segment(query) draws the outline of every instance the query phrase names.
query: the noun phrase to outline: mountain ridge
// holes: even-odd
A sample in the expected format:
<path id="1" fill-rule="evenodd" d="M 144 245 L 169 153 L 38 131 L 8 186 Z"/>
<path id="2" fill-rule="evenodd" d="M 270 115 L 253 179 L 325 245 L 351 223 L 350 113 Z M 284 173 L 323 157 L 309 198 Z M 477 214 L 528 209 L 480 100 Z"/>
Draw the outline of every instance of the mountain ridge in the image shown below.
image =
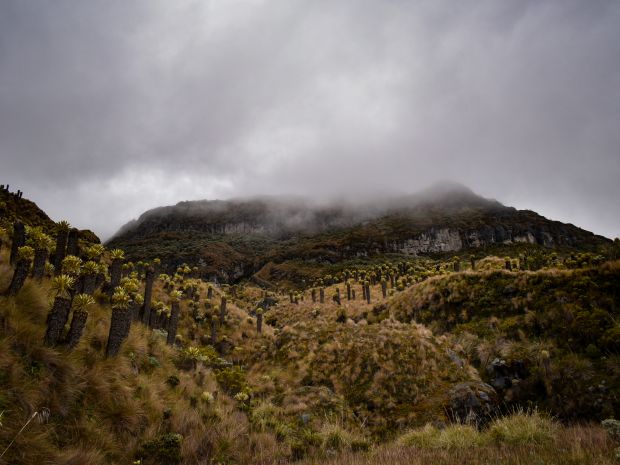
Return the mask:
<path id="1" fill-rule="evenodd" d="M 306 197 L 286 195 L 262 195 L 246 197 L 237 197 L 225 200 L 219 199 L 208 199 L 181 201 L 174 205 L 162 206 L 147 210 L 137 218 L 126 223 L 109 240 L 113 239 L 153 218 L 159 218 L 172 214 L 185 217 L 213 215 L 215 220 L 228 220 L 231 213 L 244 214 L 252 214 L 256 217 L 267 212 L 269 220 L 273 216 L 293 214 L 293 221 L 289 220 L 289 224 L 299 222 L 297 215 L 305 211 L 315 216 L 308 217 L 306 222 L 302 223 L 303 229 L 310 229 L 309 224 L 324 215 L 340 213 L 349 217 L 348 227 L 360 222 L 376 219 L 382 216 L 407 212 L 411 213 L 412 209 L 425 209 L 436 203 L 441 203 L 443 207 L 478 207 L 508 209 L 498 201 L 484 198 L 475 194 L 471 189 L 457 183 L 441 183 L 412 194 L 380 198 L 372 200 L 334 199 L 322 201 L 316 201 Z M 242 210 L 238 212 L 231 212 L 234 208 Z"/>
<path id="2" fill-rule="evenodd" d="M 168 270 L 185 262 L 199 268 L 201 276 L 230 282 L 249 277 L 271 262 L 280 263 L 296 260 L 315 265 L 327 266 L 348 260 L 367 259 L 380 255 L 394 254 L 408 257 L 432 254 L 452 254 L 494 246 L 511 246 L 517 244 L 546 247 L 565 247 L 591 250 L 609 243 L 608 239 L 572 225 L 550 220 L 530 210 L 519 210 L 477 195 L 472 190 L 457 184 L 442 184 L 414 194 L 388 199 L 375 199 L 370 201 L 321 203 L 305 199 L 286 197 L 262 197 L 243 199 L 187 201 L 150 210 L 126 225 L 108 241 L 108 246 L 124 248 L 131 257 L 159 256 Z"/>

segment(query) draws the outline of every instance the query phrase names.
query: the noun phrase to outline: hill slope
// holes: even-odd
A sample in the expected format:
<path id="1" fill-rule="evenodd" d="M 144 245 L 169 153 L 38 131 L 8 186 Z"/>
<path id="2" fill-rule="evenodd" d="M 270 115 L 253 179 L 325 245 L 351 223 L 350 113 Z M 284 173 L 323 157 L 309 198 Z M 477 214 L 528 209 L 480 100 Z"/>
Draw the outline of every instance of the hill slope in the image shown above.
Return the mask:
<path id="1" fill-rule="evenodd" d="M 494 246 L 509 247 L 515 244 L 533 246 L 581 249 L 595 249 L 609 243 L 606 239 L 571 225 L 549 220 L 531 211 L 521 211 L 478 196 L 465 187 L 450 184 L 440 186 L 411 196 L 375 202 L 318 205 L 302 199 L 274 198 L 266 197 L 246 200 L 181 202 L 175 206 L 157 208 L 144 213 L 140 218 L 124 226 L 109 242 L 108 246 L 124 248 L 131 259 L 160 257 L 166 269 L 172 270 L 184 262 L 199 268 L 201 276 L 231 282 L 258 273 L 263 282 L 291 277 L 283 264 L 294 261 L 297 269 L 308 267 L 310 277 L 317 267 L 322 270 L 332 265 L 353 260 L 370 260 L 387 255 L 398 256 L 413 256 L 433 254 L 452 254 Z M 262 267 L 274 265 L 278 265 L 281 276 L 260 273 Z M 300 284 L 304 277 L 303 272 L 290 280 Z"/>
<path id="2" fill-rule="evenodd" d="M 5 188 L 0 190 L 0 223 L 11 224 L 15 221 L 18 220 L 31 227 L 40 227 L 46 233 L 53 236 L 56 230 L 56 223 L 42 210 L 33 201 L 11 192 Z M 100 243 L 100 239 L 91 230 L 79 230 L 79 238 L 88 243 Z"/>
<path id="3" fill-rule="evenodd" d="M 462 272 L 430 278 L 406 290 L 388 303 L 375 308 L 375 312 L 383 313 L 403 322 L 413 321 L 426 325 L 436 334 L 450 334 L 460 348 L 459 355 L 479 369 L 482 377 L 496 388 L 508 404 L 534 402 L 562 418 L 603 417 L 612 415 L 620 410 L 620 360 L 619 356 L 620 346 L 620 262 L 616 261 L 597 266 L 568 270 L 549 269 L 535 272 L 505 271 Z"/>

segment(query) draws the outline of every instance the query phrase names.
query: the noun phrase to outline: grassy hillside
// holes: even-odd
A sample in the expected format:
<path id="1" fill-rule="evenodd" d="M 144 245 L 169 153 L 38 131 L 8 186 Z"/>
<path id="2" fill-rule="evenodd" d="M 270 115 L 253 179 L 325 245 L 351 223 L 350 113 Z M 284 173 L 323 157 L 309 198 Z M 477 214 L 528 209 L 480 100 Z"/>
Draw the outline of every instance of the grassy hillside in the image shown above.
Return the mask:
<path id="1" fill-rule="evenodd" d="M 439 289 L 470 275 L 483 279 L 498 272 L 452 273 L 447 265 L 427 261 L 414 266 L 396 265 L 417 278 L 401 290 L 393 289 L 383 299 L 379 282 L 370 286 L 371 303 L 361 299 L 360 283 L 354 282 L 357 298 L 347 301 L 344 285 L 333 277 L 323 287 L 326 302 L 313 302 L 310 290 L 289 295 L 250 286 L 217 286 L 194 278 L 190 266 L 156 278 L 152 298 L 158 322 L 153 328 L 134 320 L 117 356 L 105 356 L 114 312 L 105 285 L 96 289 L 83 335 L 76 347 L 43 345 L 52 294 L 51 268 L 40 282 L 29 277 L 17 295 L 0 297 L 0 463 L 21 464 L 248 464 L 331 463 L 335 464 L 394 463 L 481 463 L 612 464 L 616 441 L 598 425 L 564 426 L 534 410 L 505 416 L 500 405 L 469 425 L 461 425 L 452 413 L 472 401 L 469 395 L 494 397 L 493 389 L 481 383 L 485 373 L 477 354 L 494 341 L 450 326 L 450 332 L 408 321 L 407 303 L 431 294 L 430 285 Z M 618 264 L 606 264 L 596 268 L 541 272 L 577 282 L 587 273 L 589 300 L 610 313 L 617 308 L 617 294 L 610 294 Z M 605 406 L 589 418 L 616 414 L 613 349 L 601 347 L 600 361 L 589 360 L 597 371 L 607 362 Z M 120 284 L 137 297 L 143 295 L 149 263 L 124 268 L 125 279 Z M 8 249 L 0 247 L 0 292 L 7 288 L 15 270 L 8 263 Z M 181 291 L 179 328 L 170 345 L 168 333 L 176 291 Z M 554 379 L 562 345 L 543 345 L 550 354 L 550 379 Z M 568 368 L 581 374 L 585 355 L 579 355 Z M 86 261 L 77 264 L 76 276 L 86 276 L 90 268 Z M 106 251 L 100 261 L 112 269 L 115 254 Z M 536 281 L 525 281 L 523 289 L 534 290 Z M 63 272 L 70 270 L 74 258 L 63 264 Z M 544 347 L 522 339 L 529 349 Z M 511 272 L 513 278 L 537 273 Z M 221 318 L 222 297 L 226 297 L 226 311 Z M 340 288 L 342 303 L 332 300 Z"/>
<path id="2" fill-rule="evenodd" d="M 46 316 L 50 307 L 47 297 L 47 282 L 40 285 L 29 281 L 16 298 L 0 297 L 0 316 L 2 323 L 0 370 L 2 425 L 0 429 L 0 441 L 5 447 L 32 414 L 46 407 L 50 413 L 49 420 L 42 425 L 35 421 L 18 438 L 3 458 L 10 464 L 55 463 L 95 464 L 104 463 L 132 463 L 135 457 L 141 457 L 144 463 L 178 463 L 176 456 L 196 461 L 199 456 L 217 454 L 218 445 L 233 441 L 236 431 L 243 430 L 245 423 L 237 418 L 235 401 L 222 392 L 215 402 L 209 396 L 218 391 L 215 372 L 203 368 L 190 371 L 181 369 L 182 352 L 167 346 L 161 334 L 135 324 L 118 357 L 107 359 L 103 352 L 107 338 L 110 319 L 110 307 L 104 303 L 97 304 L 90 311 L 84 339 L 75 350 L 48 348 L 42 345 Z M 4 253 L 0 265 L 0 287 L 6 287 L 8 274 Z M 98 301 L 106 300 L 99 294 Z M 242 456 L 248 450 L 237 452 Z"/>
<path id="3" fill-rule="evenodd" d="M 620 327 L 618 321 L 620 314 L 620 262 L 615 261 L 596 266 L 569 270 L 549 269 L 535 272 L 505 271 L 462 272 L 432 278 L 414 286 L 377 311 L 385 312 L 401 321 L 414 321 L 425 324 L 437 334 L 449 334 L 459 349 L 459 355 L 479 368 L 484 379 L 491 382 L 503 370 L 506 378 L 519 378 L 518 386 L 507 385 L 499 386 L 508 403 L 534 402 L 564 418 L 597 417 L 601 418 L 615 414 L 620 408 Z M 495 359 L 502 361 L 502 367 L 492 368 Z"/>
<path id="4" fill-rule="evenodd" d="M 9 222 L 20 220 L 26 224 L 33 226 L 39 226 L 48 231 L 52 231 L 55 225 L 53 220 L 33 202 L 25 198 L 20 198 L 14 194 L 0 189 L 0 219 Z"/>

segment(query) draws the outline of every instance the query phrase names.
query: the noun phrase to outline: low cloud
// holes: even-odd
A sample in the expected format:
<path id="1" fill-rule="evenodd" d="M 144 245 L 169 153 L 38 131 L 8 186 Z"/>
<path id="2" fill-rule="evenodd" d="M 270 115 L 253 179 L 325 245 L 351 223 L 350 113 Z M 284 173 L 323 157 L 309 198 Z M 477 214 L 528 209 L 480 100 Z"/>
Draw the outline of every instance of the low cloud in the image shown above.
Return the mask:
<path id="1" fill-rule="evenodd" d="M 484 1 L 352 1 L 250 0 L 95 2 L 9 0 L 0 4 L 0 181 L 21 189 L 56 219 L 67 218 L 78 227 L 91 228 L 105 237 L 148 208 L 190 199 L 221 198 L 261 194 L 292 194 L 321 198 L 340 196 L 360 197 L 414 192 L 440 179 L 454 179 L 487 196 L 610 236 L 620 235 L 620 154 L 620 60 L 620 4 L 613 0 Z"/>

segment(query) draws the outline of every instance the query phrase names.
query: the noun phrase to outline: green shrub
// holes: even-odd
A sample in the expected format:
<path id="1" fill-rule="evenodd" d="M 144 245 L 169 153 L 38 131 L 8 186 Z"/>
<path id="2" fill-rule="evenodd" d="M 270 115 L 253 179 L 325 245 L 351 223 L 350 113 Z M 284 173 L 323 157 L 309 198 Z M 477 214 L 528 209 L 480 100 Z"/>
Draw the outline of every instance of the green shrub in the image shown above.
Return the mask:
<path id="1" fill-rule="evenodd" d="M 171 375 L 167 378 L 166 382 L 169 386 L 173 388 L 179 385 L 180 384 L 180 380 L 178 376 L 173 374 L 174 375 Z"/>
<path id="2" fill-rule="evenodd" d="M 620 324 L 616 324 L 616 325 L 608 329 L 603 335 L 601 341 L 604 346 L 611 350 L 617 350 L 617 347 L 620 347 Z"/>
<path id="3" fill-rule="evenodd" d="M 138 458 L 145 464 L 172 465 L 180 463 L 182 458 L 181 453 L 181 449 L 183 438 L 180 434 L 172 433 L 167 433 L 143 444 L 138 454 Z"/>
<path id="4" fill-rule="evenodd" d="M 218 383 L 224 391 L 233 396 L 242 391 L 246 386 L 246 373 L 240 368 L 236 366 L 222 369 L 217 372 L 216 377 Z"/>
<path id="5" fill-rule="evenodd" d="M 591 311 L 583 310 L 577 313 L 576 317 L 573 323 L 573 329 L 576 337 L 581 339 L 585 342 L 598 340 L 609 327 L 609 324 L 612 320 L 608 312 L 598 308 Z"/>

